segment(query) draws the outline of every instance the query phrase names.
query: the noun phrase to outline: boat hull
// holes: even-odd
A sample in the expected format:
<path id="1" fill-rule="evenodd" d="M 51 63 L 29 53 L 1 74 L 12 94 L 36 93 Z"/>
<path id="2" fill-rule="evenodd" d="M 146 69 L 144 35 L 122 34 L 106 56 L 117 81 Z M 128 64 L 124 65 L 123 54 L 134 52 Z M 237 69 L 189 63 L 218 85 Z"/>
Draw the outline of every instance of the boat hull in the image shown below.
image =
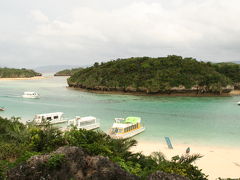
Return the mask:
<path id="1" fill-rule="evenodd" d="M 76 127 L 79 131 L 79 129 L 92 130 L 99 128 L 100 128 L 100 123 L 97 123 L 93 124 L 85 126 L 80 126 L 82 127 L 78 126 L 71 126 L 64 128 L 62 128 L 62 131 L 67 131 L 71 129 L 72 127 Z"/>
<path id="2" fill-rule="evenodd" d="M 32 96 L 26 95 L 22 95 L 23 98 L 36 99 L 40 98 L 38 97 L 40 96 Z"/>
<path id="3" fill-rule="evenodd" d="M 100 123 L 95 123 L 95 124 L 84 126 L 81 127 L 77 126 L 77 129 L 82 129 L 91 130 L 96 129 L 100 127 Z"/>

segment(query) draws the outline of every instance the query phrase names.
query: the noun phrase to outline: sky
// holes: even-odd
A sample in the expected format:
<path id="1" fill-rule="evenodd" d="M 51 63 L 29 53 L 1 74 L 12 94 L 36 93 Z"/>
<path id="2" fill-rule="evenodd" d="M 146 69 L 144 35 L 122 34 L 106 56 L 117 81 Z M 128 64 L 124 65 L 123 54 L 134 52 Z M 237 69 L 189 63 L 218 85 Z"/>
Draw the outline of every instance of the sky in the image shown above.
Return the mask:
<path id="1" fill-rule="evenodd" d="M 114 59 L 140 56 L 161 57 L 174 54 L 186 57 L 192 57 L 202 61 L 210 61 L 214 62 L 227 61 L 236 61 L 240 60 L 240 0 L 37 0 L 0 0 L 0 66 L 17 67 L 26 67 L 26 68 L 50 65 L 74 65 L 81 66 Z"/>

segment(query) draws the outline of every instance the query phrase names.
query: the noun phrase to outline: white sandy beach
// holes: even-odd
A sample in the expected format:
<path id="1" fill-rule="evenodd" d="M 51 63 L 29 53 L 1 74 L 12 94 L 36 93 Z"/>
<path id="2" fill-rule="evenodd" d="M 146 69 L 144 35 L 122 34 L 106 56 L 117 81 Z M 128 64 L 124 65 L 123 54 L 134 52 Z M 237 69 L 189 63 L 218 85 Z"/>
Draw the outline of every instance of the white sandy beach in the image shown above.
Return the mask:
<path id="1" fill-rule="evenodd" d="M 200 159 L 196 161 L 196 165 L 206 174 L 209 175 L 209 179 L 212 180 L 219 178 L 217 177 L 226 178 L 240 178 L 240 148 L 220 147 L 216 147 L 202 146 L 186 144 L 173 144 L 173 149 L 168 149 L 166 143 L 154 142 L 148 142 L 140 141 L 137 146 L 132 149 L 134 152 L 138 152 L 142 151 L 144 154 L 148 155 L 155 151 L 160 151 L 166 155 L 167 159 L 170 159 L 174 156 L 184 154 L 187 147 L 191 148 L 190 154 L 198 153 L 204 156 Z"/>
<path id="2" fill-rule="evenodd" d="M 48 78 L 50 77 L 40 76 L 34 76 L 36 77 L 24 78 L 0 78 L 0 81 L 8 81 L 21 80 L 35 80 Z"/>

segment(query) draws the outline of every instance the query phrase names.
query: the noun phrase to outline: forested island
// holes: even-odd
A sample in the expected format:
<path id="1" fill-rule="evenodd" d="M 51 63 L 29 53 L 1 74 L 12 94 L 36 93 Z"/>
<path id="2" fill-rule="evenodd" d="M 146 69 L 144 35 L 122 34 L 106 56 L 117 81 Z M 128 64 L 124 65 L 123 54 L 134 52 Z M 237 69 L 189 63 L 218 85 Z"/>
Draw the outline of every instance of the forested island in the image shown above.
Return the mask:
<path id="1" fill-rule="evenodd" d="M 28 78 L 37 76 L 41 76 L 41 73 L 38 73 L 33 70 L 22 68 L 23 69 L 7 68 L 0 68 L 0 78 Z"/>
<path id="2" fill-rule="evenodd" d="M 112 91 L 151 94 L 172 94 L 176 93 L 183 94 L 193 94 L 197 95 L 212 94 L 221 94 L 228 93 L 235 88 L 238 88 L 240 80 L 240 67 L 238 64 L 228 63 L 220 63 L 216 64 L 208 62 L 200 62 L 192 58 L 183 58 L 180 56 L 171 55 L 171 56 L 155 58 L 147 57 L 134 57 L 126 59 L 119 59 L 100 64 L 96 63 L 91 67 L 85 68 L 75 73 L 67 80 L 70 87 L 80 88 L 84 89 L 100 91 Z"/>
<path id="3" fill-rule="evenodd" d="M 70 76 L 82 69 L 83 68 L 75 68 L 71 69 L 65 69 L 58 72 L 53 75 L 55 76 Z"/>
<path id="4" fill-rule="evenodd" d="M 53 127 L 46 122 L 37 127 L 32 123 L 25 125 L 18 121 L 18 118 L 7 119 L 0 117 L 0 179 L 29 179 L 33 180 L 44 179 L 125 179 L 137 180 L 142 179 L 147 179 L 152 180 L 157 179 L 200 180 L 206 180 L 207 177 L 193 162 L 202 156 L 198 154 L 185 154 L 178 156 L 174 156 L 171 160 L 167 160 L 161 152 L 155 152 L 148 156 L 141 153 L 135 153 L 130 151 L 131 147 L 136 145 L 137 141 L 133 139 L 113 139 L 102 131 L 96 131 L 78 130 L 74 128 L 67 132 L 63 132 L 58 129 Z"/>

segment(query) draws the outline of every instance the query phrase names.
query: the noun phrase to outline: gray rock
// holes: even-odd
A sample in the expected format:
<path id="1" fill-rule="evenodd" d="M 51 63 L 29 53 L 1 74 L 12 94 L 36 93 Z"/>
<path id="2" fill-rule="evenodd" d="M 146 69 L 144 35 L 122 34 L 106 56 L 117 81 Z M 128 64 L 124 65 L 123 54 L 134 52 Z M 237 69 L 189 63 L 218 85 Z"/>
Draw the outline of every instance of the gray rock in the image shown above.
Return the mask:
<path id="1" fill-rule="evenodd" d="M 158 171 L 152 174 L 148 177 L 148 180 L 189 180 L 188 178 L 173 174 L 166 173 L 164 172 Z"/>
<path id="2" fill-rule="evenodd" d="M 61 147 L 52 153 L 45 155 L 40 155 L 31 157 L 27 162 L 20 165 L 10 170 L 7 175 L 7 179 L 12 180 L 23 180 L 21 179 L 28 180 L 68 180 L 72 179 L 77 180 L 106 180 L 104 179 L 111 180 L 135 180 L 140 178 L 131 174 L 127 172 L 122 169 L 116 164 L 110 161 L 108 158 L 100 156 L 90 156 L 85 153 L 81 148 L 77 147 Z M 63 159 L 59 165 L 53 168 L 50 168 L 46 165 L 51 157 L 56 154 L 60 154 L 64 155 Z"/>

